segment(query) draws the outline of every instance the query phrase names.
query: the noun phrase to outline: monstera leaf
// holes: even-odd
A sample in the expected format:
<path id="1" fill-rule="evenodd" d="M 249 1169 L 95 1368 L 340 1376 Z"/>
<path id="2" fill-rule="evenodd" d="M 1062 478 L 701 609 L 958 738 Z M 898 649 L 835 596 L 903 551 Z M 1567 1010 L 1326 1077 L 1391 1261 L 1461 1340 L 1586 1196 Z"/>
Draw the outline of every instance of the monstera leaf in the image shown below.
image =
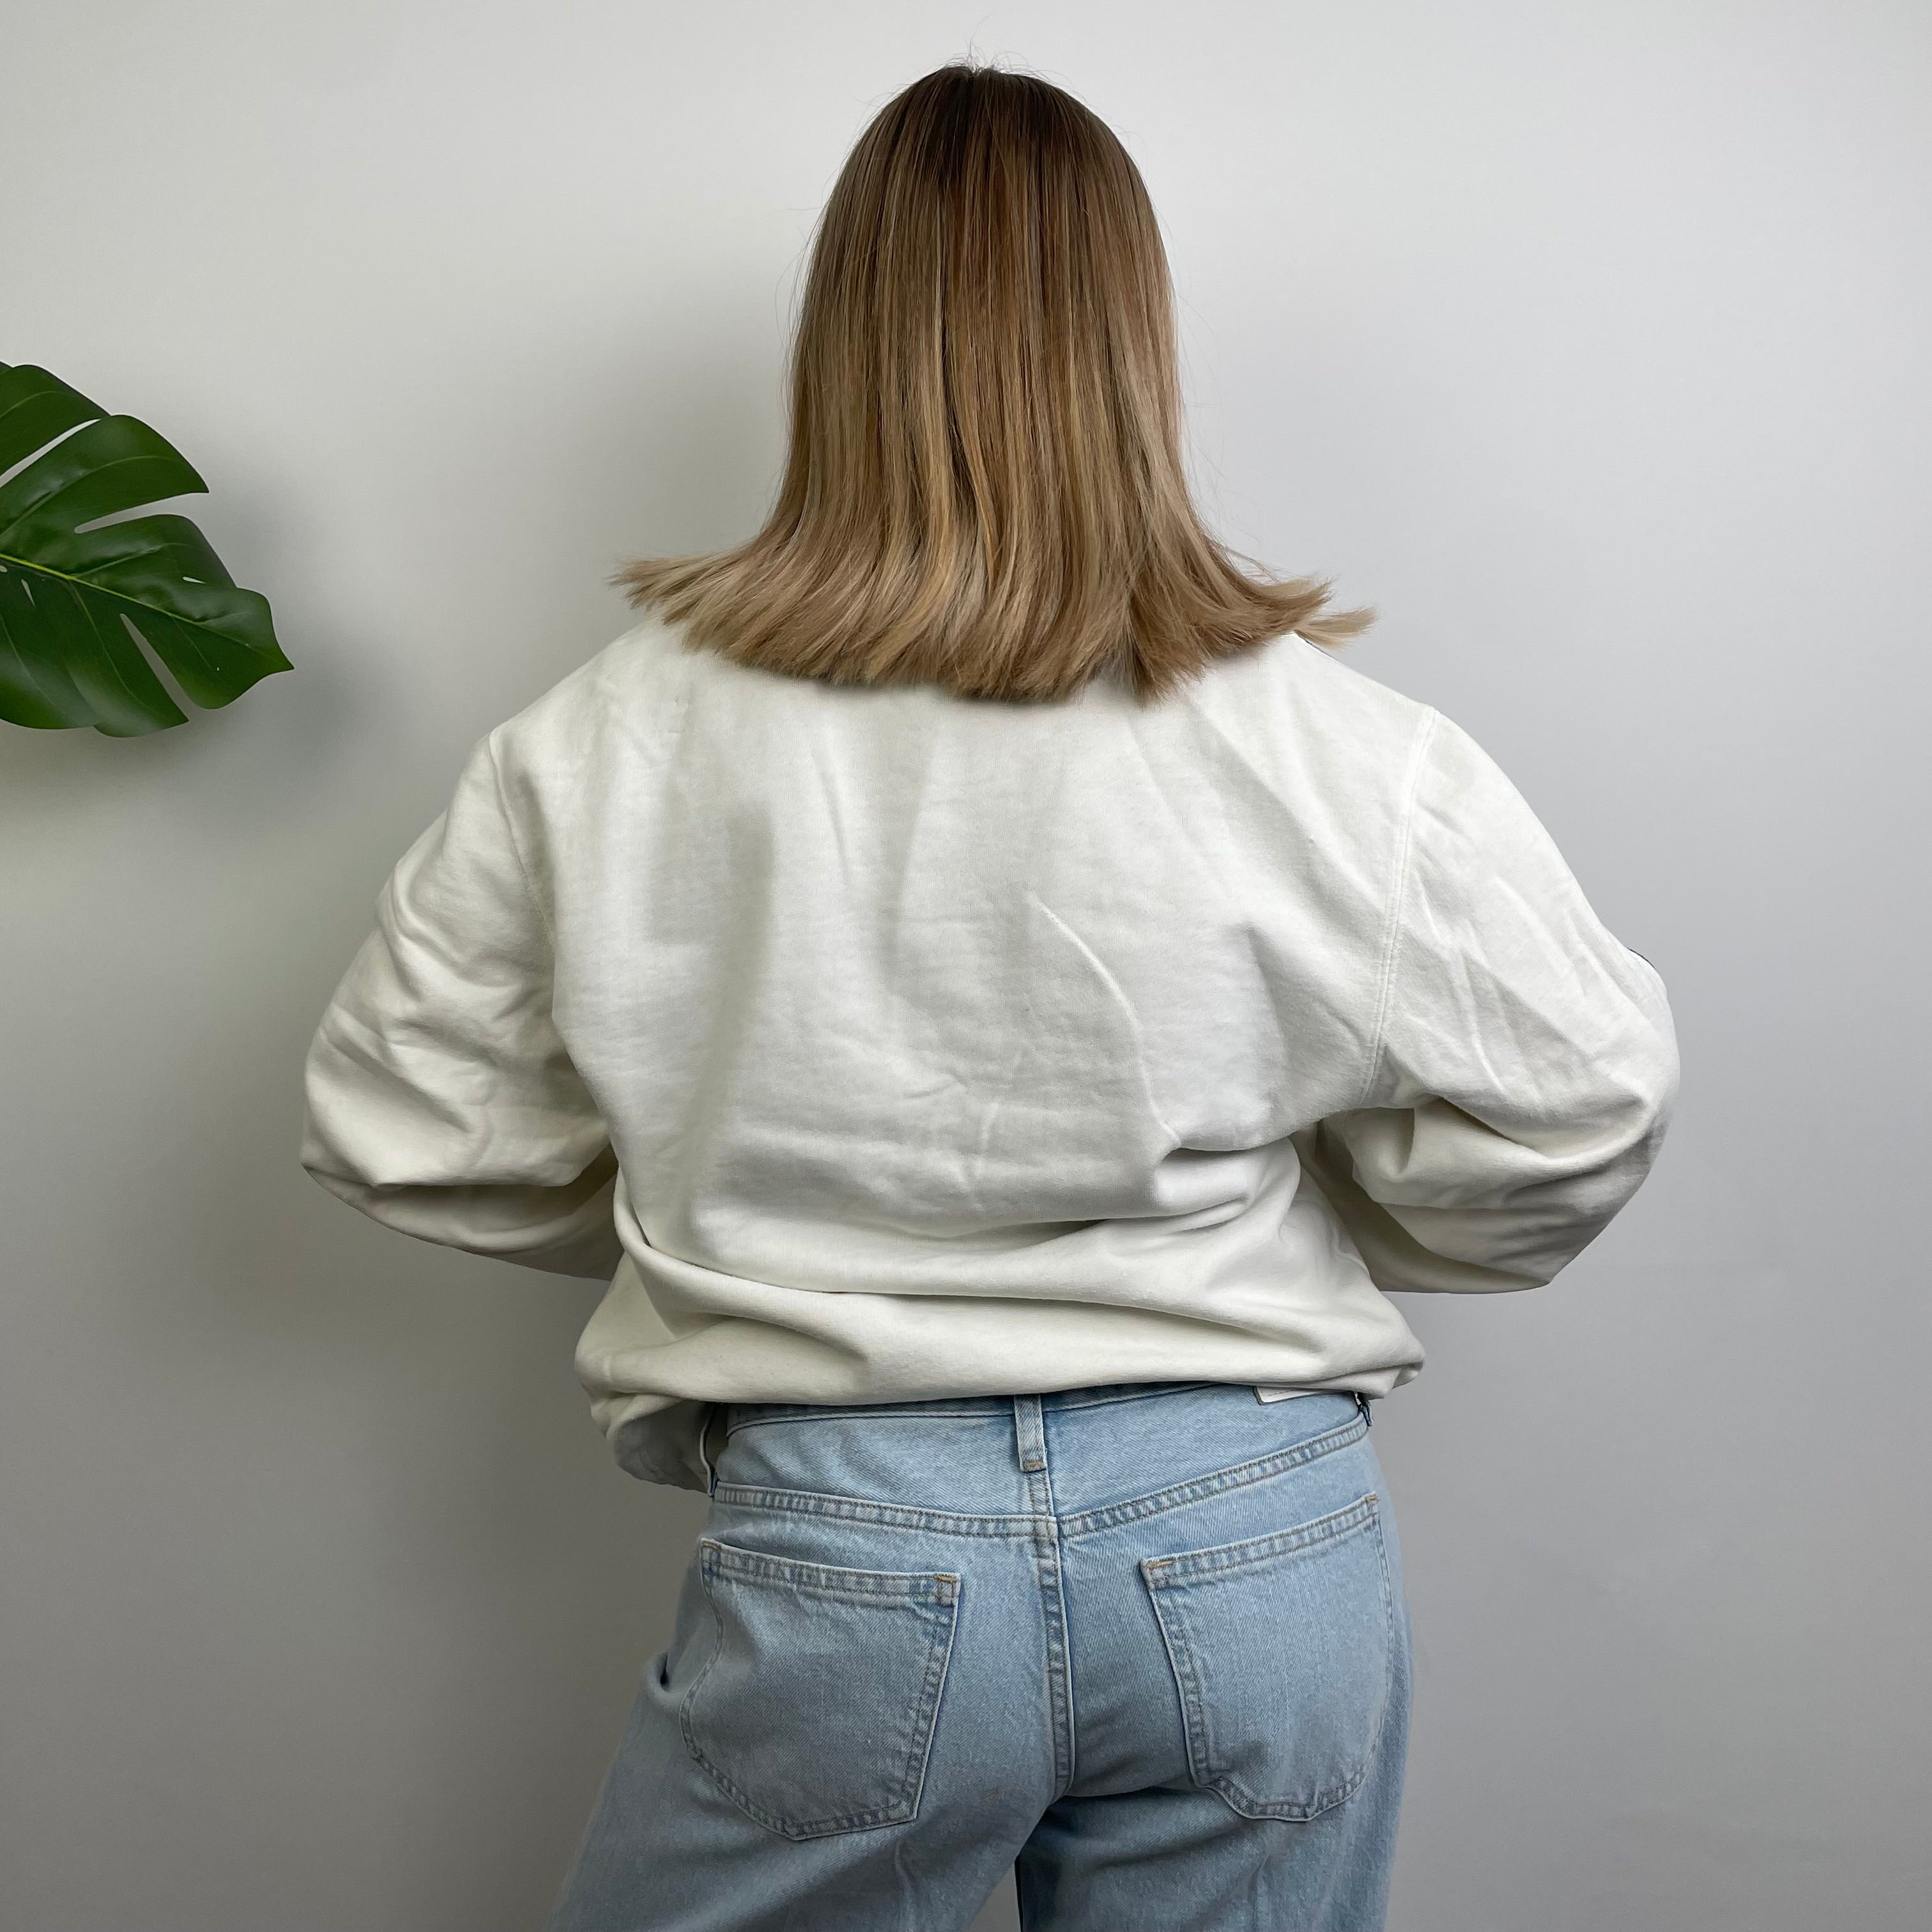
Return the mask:
<path id="1" fill-rule="evenodd" d="M 237 586 L 194 524 L 177 514 L 152 514 L 102 524 L 98 520 L 182 494 L 205 492 L 203 479 L 164 439 L 135 418 L 109 414 L 44 368 L 0 364 L 0 719 L 41 729 L 91 726 L 109 736 L 136 736 L 188 722 L 140 648 L 149 646 L 195 705 L 223 707 L 267 674 L 292 668 L 274 638 L 267 600 Z"/>

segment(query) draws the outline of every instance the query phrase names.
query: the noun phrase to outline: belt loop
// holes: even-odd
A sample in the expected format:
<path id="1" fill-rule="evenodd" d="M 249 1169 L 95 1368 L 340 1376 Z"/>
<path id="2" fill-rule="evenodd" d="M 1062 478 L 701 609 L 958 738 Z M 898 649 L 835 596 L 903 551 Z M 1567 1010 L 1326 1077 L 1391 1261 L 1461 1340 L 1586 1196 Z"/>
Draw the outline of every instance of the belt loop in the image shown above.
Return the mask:
<path id="1" fill-rule="evenodd" d="M 1040 1396 L 1036 1394 L 1013 1396 L 1016 1448 L 1019 1468 L 1024 1472 L 1034 1474 L 1045 1470 L 1047 1466 L 1042 1411 Z"/>

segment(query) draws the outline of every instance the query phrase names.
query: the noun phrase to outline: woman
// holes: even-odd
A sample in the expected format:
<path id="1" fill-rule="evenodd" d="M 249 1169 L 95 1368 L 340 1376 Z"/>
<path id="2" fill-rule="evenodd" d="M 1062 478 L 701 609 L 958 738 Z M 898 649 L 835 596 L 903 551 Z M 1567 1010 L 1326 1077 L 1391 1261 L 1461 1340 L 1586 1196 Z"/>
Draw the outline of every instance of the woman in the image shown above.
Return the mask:
<path id="1" fill-rule="evenodd" d="M 1204 532 L 1184 484 L 1170 286 L 1158 230 L 1136 170 L 1103 124 L 1040 80 L 956 65 L 922 79 L 882 111 L 848 160 L 822 220 L 796 337 L 789 466 L 766 528 L 737 550 L 626 572 L 644 620 L 472 748 L 447 809 L 400 860 L 309 1055 L 304 1166 L 332 1192 L 407 1234 L 544 1270 L 610 1280 L 576 1365 L 622 1466 L 712 1498 L 668 1647 L 649 1664 L 550 1932 L 964 1928 L 1010 1864 L 1028 1928 L 1362 1932 L 1382 1924 L 1410 1716 L 1411 1622 L 1369 1405 L 1418 1374 L 1424 1354 L 1388 1292 L 1520 1290 L 1546 1282 L 1610 1221 L 1652 1165 L 1676 1091 L 1675 1036 L 1659 976 L 1605 930 L 1526 803 L 1464 731 L 1332 655 L 1366 619 L 1325 612 L 1325 586 L 1246 574 Z"/>

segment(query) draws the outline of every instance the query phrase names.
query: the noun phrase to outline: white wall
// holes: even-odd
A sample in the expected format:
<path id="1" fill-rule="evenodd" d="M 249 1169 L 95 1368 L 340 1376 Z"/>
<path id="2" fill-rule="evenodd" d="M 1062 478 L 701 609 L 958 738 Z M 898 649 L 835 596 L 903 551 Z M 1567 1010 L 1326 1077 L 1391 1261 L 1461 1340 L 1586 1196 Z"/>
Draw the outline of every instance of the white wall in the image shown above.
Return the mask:
<path id="1" fill-rule="evenodd" d="M 297 1168 L 302 1054 L 395 857 L 442 806 L 464 748 L 626 626 L 604 575 L 626 555 L 729 541 L 755 524 L 776 466 L 782 326 L 808 226 L 851 138 L 892 91 L 970 44 L 1062 80 L 1117 127 L 1149 178 L 1182 287 L 1204 490 L 1238 545 L 1383 610 L 1354 661 L 1467 725 L 1545 817 L 1607 922 L 1664 972 L 1682 1032 L 1685 1088 L 1664 1161 L 1624 1219 L 1556 1285 L 1531 1295 L 1405 1303 L 1430 1361 L 1377 1420 L 1402 1528 L 1420 1646 L 1416 1729 L 1391 1932 L 1874 1932 L 1917 1924 L 1926 1862 L 1924 1002 L 1928 13 L 1911 0 L 1368 0 L 1155 6 L 337 0 L 332 3 L 15 8 L 0 45 L 0 360 L 38 362 L 177 440 L 214 488 L 197 514 L 242 580 L 271 594 L 293 671 L 148 740 L 0 729 L 6 1079 L 0 1310 L 0 1918 L 23 1932 L 504 1932 L 539 1922 L 668 1610 L 701 1504 L 623 1478 L 590 1424 L 569 1357 L 597 1288 L 405 1242 L 334 1203 Z"/>

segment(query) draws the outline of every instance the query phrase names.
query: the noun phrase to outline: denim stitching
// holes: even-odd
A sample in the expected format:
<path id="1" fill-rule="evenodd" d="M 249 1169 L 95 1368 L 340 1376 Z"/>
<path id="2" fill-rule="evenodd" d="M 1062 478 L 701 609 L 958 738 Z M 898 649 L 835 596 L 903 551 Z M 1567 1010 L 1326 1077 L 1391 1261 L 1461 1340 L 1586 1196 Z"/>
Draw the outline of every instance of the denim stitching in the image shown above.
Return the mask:
<path id="1" fill-rule="evenodd" d="M 941 1580 L 940 1602 L 950 1609 L 943 1647 L 936 1646 L 929 1649 L 926 1683 L 922 1688 L 920 1711 L 917 1721 L 925 1740 L 914 1779 L 908 1818 L 916 1816 L 921 1803 L 937 1728 L 937 1718 L 958 1630 L 958 1605 L 964 1593 L 964 1576 L 950 1574 Z"/>
<path id="2" fill-rule="evenodd" d="M 1384 1606 L 1384 1624 L 1387 1636 L 1388 1667 L 1385 1670 L 1382 1701 L 1374 1736 L 1364 1762 L 1363 1774 L 1365 1778 L 1380 1748 L 1393 1696 L 1394 1682 L 1398 1647 L 1395 1618 L 1395 1601 L 1389 1563 L 1387 1540 L 1378 1507 L 1376 1514 L 1376 1531 Z"/>
<path id="3" fill-rule="evenodd" d="M 1124 1502 L 1086 1511 L 1060 1520 L 1063 1536 L 1083 1536 L 1160 1514 L 1234 1488 L 1267 1479 L 1360 1439 L 1368 1431 L 1359 1414 L 1348 1422 L 1281 1451 Z"/>
<path id="4" fill-rule="evenodd" d="M 718 1503 L 785 1510 L 885 1526 L 932 1530 L 948 1534 L 994 1537 L 1030 1538 L 1035 1534 L 1042 1520 L 1030 1514 L 973 1516 L 880 1502 L 828 1493 L 721 1483 L 716 1494 Z"/>
<path id="5" fill-rule="evenodd" d="M 868 1603 L 880 1600 L 943 1604 L 950 1600 L 946 1586 L 956 1580 L 952 1573 L 904 1573 L 875 1571 L 818 1564 L 801 1558 L 776 1557 L 708 1538 L 702 1540 L 703 1559 L 716 1572 L 786 1585 L 836 1600 Z"/>
<path id="6" fill-rule="evenodd" d="M 910 1751 L 898 1794 L 889 1804 L 802 1822 L 784 1820 L 758 1804 L 706 1755 L 695 1736 L 691 1716 L 700 1690 L 724 1649 L 724 1618 L 710 1586 L 716 1575 L 739 1574 L 722 1556 L 758 1558 L 760 1552 L 741 1551 L 706 1538 L 700 1540 L 700 1578 L 716 1630 L 713 1651 L 680 1706 L 680 1730 L 690 1754 L 727 1796 L 755 1821 L 794 1841 L 906 1822 L 917 1814 L 936 1728 L 938 1709 L 956 1634 L 958 1604 L 964 1579 L 951 1572 L 901 1579 L 928 1586 L 926 1592 L 855 1594 L 851 1600 L 899 1602 L 916 1608 L 944 1610 L 944 1642 L 928 1640 L 926 1672 L 911 1719 L 913 1749 L 919 1753 L 916 1766 Z M 838 1590 L 782 1576 L 782 1565 L 809 1569 L 828 1568 L 790 1559 L 763 1558 L 775 1568 L 770 1574 L 748 1568 L 742 1574 L 761 1575 L 837 1598 Z M 853 1576 L 889 1574 L 853 1571 L 842 1574 Z"/>
<path id="7" fill-rule="evenodd" d="M 1143 1570 L 1162 1573 L 1154 1580 L 1159 1587 L 1174 1587 L 1186 1581 L 1217 1577 L 1233 1574 L 1278 1556 L 1335 1540 L 1352 1532 L 1374 1517 L 1377 1495 L 1372 1492 L 1352 1503 L 1306 1524 L 1201 1551 L 1142 1559 Z"/>
<path id="8" fill-rule="evenodd" d="M 1158 1590 L 1153 1589 L 1149 1579 L 1151 1605 L 1182 1702 L 1184 1739 L 1190 1774 L 1197 1785 L 1205 1786 L 1210 1782 L 1211 1773 L 1204 1756 L 1207 1734 L 1200 1681 L 1195 1668 L 1192 1650 L 1179 1641 L 1166 1616 L 1162 1615 Z M 1144 1578 L 1148 1578 L 1145 1562 L 1141 1565 Z"/>
<path id="9" fill-rule="evenodd" d="M 1071 1790 L 1076 1773 L 1078 1750 L 1070 1660 L 1070 1635 L 1065 1599 L 1064 1544 L 1057 1520 L 1044 1406 L 1039 1396 L 1014 1403 L 1016 1460 L 1027 1478 L 1030 1496 L 1036 1504 L 1034 1567 L 1040 1598 L 1049 1719 L 1052 1730 L 1057 1796 Z M 1028 1418 L 1038 1424 L 1036 1437 Z"/>
<path id="10" fill-rule="evenodd" d="M 1029 1514 L 963 1514 L 820 1492 L 720 1482 L 715 1493 L 717 1503 L 822 1516 L 832 1519 L 968 1536 L 1033 1538 L 1053 1520 Z M 1116 1527 L 1275 1476 L 1361 1438 L 1368 1431 L 1359 1414 L 1336 1428 L 1283 1450 L 1134 1498 L 1058 1519 L 1063 1540 Z"/>
<path id="11" fill-rule="evenodd" d="M 1303 1821 L 1313 1818 L 1348 1800 L 1366 1780 L 1382 1742 L 1392 1697 L 1396 1651 L 1393 1588 L 1377 1494 L 1373 1493 L 1310 1525 L 1216 1550 L 1142 1561 L 1139 1564 L 1183 1702 L 1184 1739 L 1191 1774 L 1198 1786 L 1214 1791 L 1239 1816 Z M 1201 1680 L 1183 1622 L 1177 1616 L 1172 1628 L 1161 1605 L 1162 1592 L 1196 1580 L 1218 1580 L 1235 1574 L 1268 1557 L 1316 1547 L 1368 1529 L 1374 1532 L 1384 1613 L 1385 1668 L 1373 1734 L 1354 1775 L 1305 1803 L 1262 1798 L 1211 1766 L 1212 1741 Z"/>

